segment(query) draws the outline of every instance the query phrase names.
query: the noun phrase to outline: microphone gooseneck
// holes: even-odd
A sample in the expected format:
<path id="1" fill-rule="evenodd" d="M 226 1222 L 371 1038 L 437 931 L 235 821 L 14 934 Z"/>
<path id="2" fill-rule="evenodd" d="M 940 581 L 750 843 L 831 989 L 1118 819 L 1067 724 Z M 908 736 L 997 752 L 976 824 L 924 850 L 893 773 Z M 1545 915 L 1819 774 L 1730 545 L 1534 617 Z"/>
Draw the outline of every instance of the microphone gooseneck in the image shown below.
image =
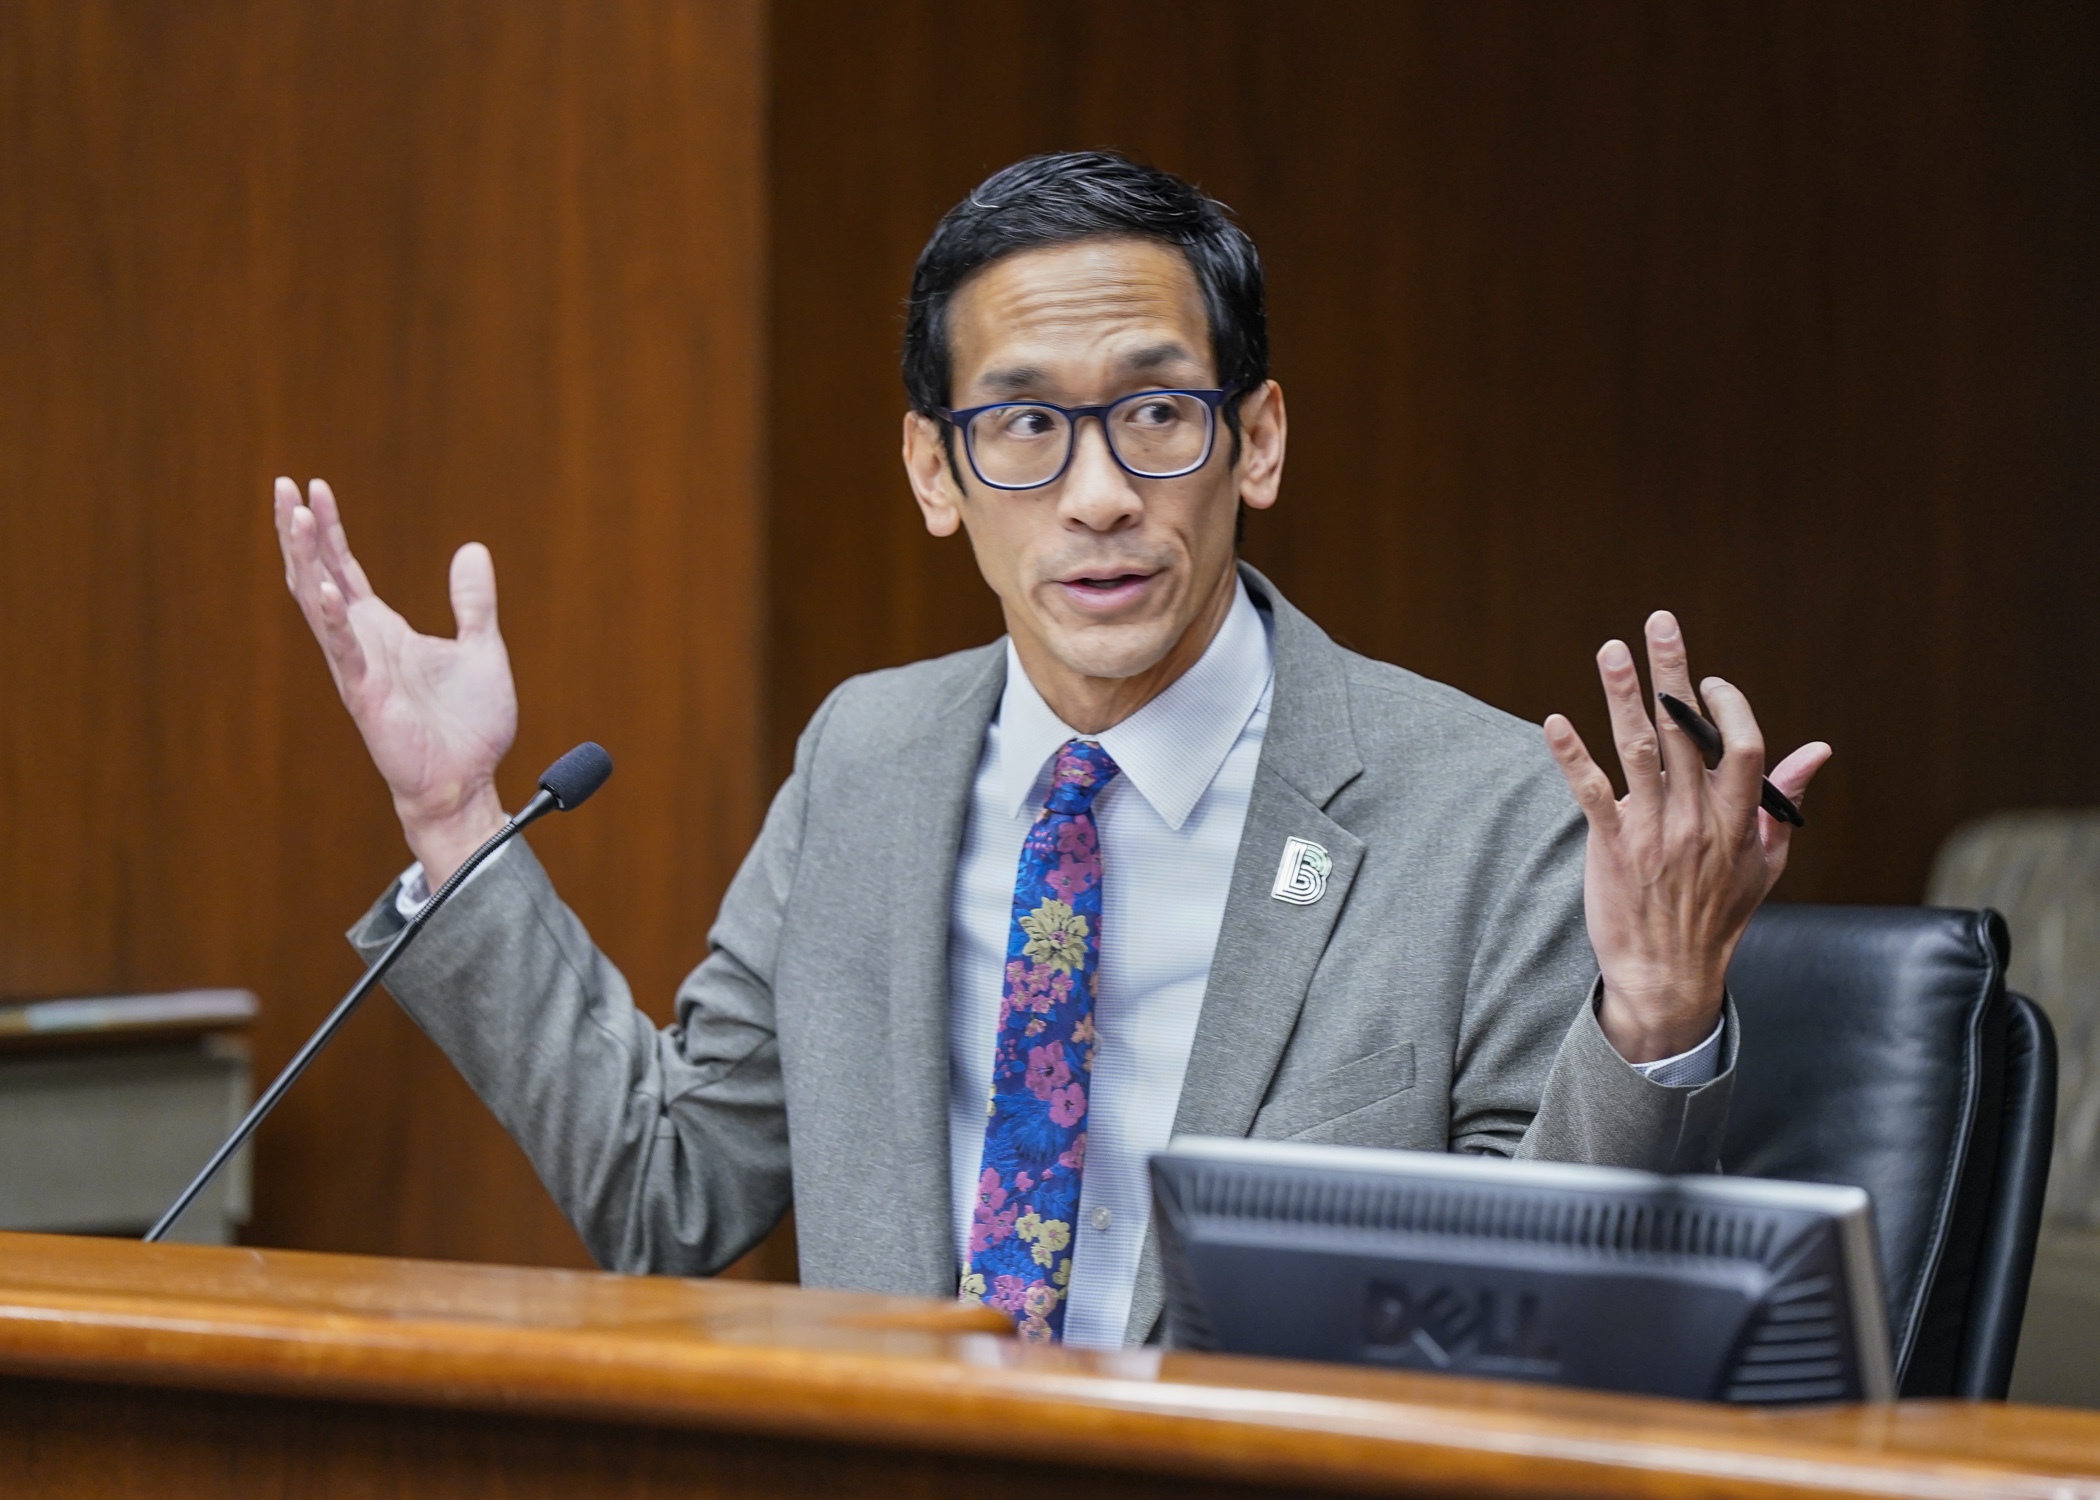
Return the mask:
<path id="1" fill-rule="evenodd" d="M 614 770 L 610 756 L 596 743 L 585 741 L 561 757 L 540 776 L 536 795 L 466 859 L 414 915 L 289 1062 L 192 1181 L 143 1238 L 147 1243 L 160 1241 L 279 1102 L 433 916 L 481 865 L 519 832 L 548 812 L 572 810 L 598 790 Z"/>

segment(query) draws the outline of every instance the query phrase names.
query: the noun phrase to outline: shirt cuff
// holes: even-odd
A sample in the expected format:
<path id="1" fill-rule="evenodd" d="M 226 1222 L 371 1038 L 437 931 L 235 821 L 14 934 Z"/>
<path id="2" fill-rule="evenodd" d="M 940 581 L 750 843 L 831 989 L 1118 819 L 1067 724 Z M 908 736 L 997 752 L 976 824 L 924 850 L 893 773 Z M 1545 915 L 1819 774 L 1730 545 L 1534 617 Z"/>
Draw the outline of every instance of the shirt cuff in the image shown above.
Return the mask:
<path id="1" fill-rule="evenodd" d="M 395 908 L 399 916 L 405 921 L 414 919 L 432 897 L 424 866 L 419 860 L 409 866 L 399 877 L 395 900 Z M 470 873 L 461 888 L 470 884 L 498 862 L 509 845 L 507 841 Z"/>
<path id="2" fill-rule="evenodd" d="M 1655 1084 L 1673 1087 L 1692 1087 L 1709 1083 L 1717 1076 L 1726 1022 L 1725 1009 L 1713 1032 L 1700 1044 L 1689 1050 L 1672 1057 L 1631 1065 L 1638 1072 Z"/>

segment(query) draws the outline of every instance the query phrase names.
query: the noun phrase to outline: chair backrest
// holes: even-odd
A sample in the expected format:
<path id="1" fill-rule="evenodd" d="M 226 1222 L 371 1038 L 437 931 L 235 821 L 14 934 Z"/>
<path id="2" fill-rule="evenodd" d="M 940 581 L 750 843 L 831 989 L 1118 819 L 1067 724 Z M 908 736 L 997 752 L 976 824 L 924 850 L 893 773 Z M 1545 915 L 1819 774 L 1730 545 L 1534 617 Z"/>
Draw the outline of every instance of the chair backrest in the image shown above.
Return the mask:
<path id="1" fill-rule="evenodd" d="M 1929 905 L 1996 909 L 2004 915 L 2014 945 L 2007 971 L 2007 986 L 2032 998 L 2047 1013 L 2059 1043 L 2059 1112 L 2045 1216 L 2058 1224 L 2100 1227 L 2100 810 L 2048 809 L 1998 813 L 1962 826 L 1949 835 L 1936 858 L 1925 899 Z"/>
<path id="2" fill-rule="evenodd" d="M 2038 1231 L 2054 1110 L 2054 1051 L 2046 1017 L 2004 986 L 2007 934 L 1996 912 L 1773 904 L 1760 911 L 1739 948 L 1729 978 L 1742 1022 L 1738 1078 L 1721 1165 L 1732 1174 L 1861 1185 L 1874 1200 L 1900 1387 L 1905 1395 L 2002 1396 L 2007 1385 Z"/>

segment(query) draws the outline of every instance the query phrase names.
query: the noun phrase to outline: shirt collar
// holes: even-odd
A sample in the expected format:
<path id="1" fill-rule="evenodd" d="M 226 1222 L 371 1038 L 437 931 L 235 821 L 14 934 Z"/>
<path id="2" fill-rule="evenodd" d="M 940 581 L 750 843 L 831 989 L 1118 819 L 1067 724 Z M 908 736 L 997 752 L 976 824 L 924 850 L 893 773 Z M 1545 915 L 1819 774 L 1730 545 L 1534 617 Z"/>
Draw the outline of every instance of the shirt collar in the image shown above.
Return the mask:
<path id="1" fill-rule="evenodd" d="M 1083 736 L 1059 720 L 1027 675 L 1010 638 L 1006 644 L 1007 672 L 1000 708 L 999 763 L 994 775 L 1002 803 L 1017 816 L 1041 790 L 1052 757 L 1068 740 L 1087 737 L 1103 745 L 1127 779 L 1171 828 L 1180 829 L 1217 774 L 1270 685 L 1273 653 L 1268 629 L 1241 581 L 1226 619 L 1197 663 L 1129 718 L 1097 735 Z"/>

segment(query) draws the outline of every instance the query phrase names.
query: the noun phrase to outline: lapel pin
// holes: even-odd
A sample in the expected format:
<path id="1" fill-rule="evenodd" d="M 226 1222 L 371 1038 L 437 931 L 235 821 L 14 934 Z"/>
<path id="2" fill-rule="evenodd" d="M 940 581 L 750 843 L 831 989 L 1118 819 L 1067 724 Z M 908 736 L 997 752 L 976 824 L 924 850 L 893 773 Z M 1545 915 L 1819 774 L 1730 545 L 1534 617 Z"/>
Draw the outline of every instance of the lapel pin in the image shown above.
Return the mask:
<path id="1" fill-rule="evenodd" d="M 1324 894 L 1332 867 L 1331 855 L 1321 844 L 1291 836 L 1286 842 L 1272 890 L 1273 898 L 1291 904 L 1305 906 L 1318 902 Z"/>

